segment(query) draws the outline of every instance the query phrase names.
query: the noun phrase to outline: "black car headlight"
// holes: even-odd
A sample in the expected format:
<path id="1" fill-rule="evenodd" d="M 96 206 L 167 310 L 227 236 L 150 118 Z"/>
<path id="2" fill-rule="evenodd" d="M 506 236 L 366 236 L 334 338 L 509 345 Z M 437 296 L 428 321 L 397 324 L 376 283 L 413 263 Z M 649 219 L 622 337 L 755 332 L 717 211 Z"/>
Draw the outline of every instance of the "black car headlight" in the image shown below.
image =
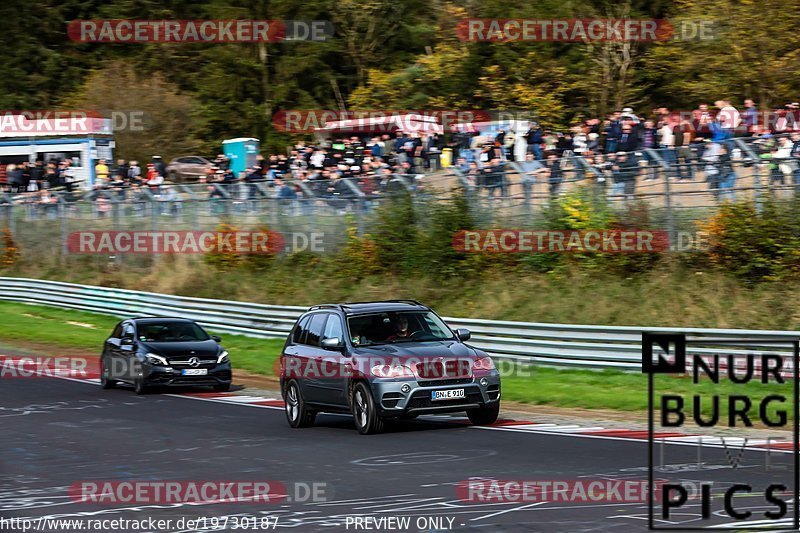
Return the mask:
<path id="1" fill-rule="evenodd" d="M 157 365 L 168 366 L 168 362 L 165 357 L 152 353 L 148 353 L 144 356 L 149 364 Z"/>
<path id="2" fill-rule="evenodd" d="M 218 356 L 217 363 L 218 364 L 226 363 L 229 362 L 229 355 L 228 351 L 223 350 Z"/>

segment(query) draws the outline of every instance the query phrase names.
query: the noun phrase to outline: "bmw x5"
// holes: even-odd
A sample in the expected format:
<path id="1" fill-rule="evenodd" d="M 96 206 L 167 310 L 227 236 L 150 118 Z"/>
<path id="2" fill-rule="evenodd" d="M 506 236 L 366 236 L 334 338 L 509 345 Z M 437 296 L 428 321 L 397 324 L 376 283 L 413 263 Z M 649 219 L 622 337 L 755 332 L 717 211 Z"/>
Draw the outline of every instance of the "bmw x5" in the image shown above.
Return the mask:
<path id="1" fill-rule="evenodd" d="M 286 341 L 280 358 L 281 390 L 286 406 L 286 415 L 290 427 L 311 426 L 318 412 L 352 412 L 358 432 L 364 434 L 381 432 L 387 419 L 413 418 L 421 414 L 465 412 L 473 424 L 484 425 L 497 421 L 500 403 L 500 376 L 491 359 L 485 352 L 467 344 L 471 333 L 465 329 L 451 330 L 435 312 L 418 302 L 405 300 L 313 306 L 299 318 Z"/>

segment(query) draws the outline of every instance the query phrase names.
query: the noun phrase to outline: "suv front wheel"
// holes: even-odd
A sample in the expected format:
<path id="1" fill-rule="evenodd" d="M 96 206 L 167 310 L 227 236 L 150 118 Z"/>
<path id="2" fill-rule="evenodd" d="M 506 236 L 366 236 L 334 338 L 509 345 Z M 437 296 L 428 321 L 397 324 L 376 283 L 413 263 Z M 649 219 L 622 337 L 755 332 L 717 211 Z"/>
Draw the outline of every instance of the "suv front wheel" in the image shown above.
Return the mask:
<path id="1" fill-rule="evenodd" d="M 467 415 L 472 424 L 477 425 L 489 425 L 495 422 L 498 418 L 500 406 L 500 402 L 497 401 L 492 404 L 479 408 L 467 410 Z"/>
<path id="2" fill-rule="evenodd" d="M 384 421 L 379 415 L 372 396 L 366 384 L 362 382 L 358 382 L 354 387 L 351 400 L 351 405 L 356 427 L 361 435 L 373 434 L 382 432 L 384 427 Z"/>

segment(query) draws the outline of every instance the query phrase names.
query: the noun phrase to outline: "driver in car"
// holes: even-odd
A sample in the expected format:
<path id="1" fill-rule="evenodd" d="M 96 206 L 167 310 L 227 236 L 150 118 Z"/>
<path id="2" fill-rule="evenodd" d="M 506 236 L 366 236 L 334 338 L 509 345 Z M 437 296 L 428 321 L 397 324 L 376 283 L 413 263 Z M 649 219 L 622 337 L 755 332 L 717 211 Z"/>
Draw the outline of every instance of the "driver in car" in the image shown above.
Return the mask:
<path id="1" fill-rule="evenodd" d="M 408 317 L 399 314 L 395 322 L 395 334 L 389 336 L 387 340 L 393 340 L 405 338 L 410 338 L 414 332 L 409 331 L 409 326 Z"/>

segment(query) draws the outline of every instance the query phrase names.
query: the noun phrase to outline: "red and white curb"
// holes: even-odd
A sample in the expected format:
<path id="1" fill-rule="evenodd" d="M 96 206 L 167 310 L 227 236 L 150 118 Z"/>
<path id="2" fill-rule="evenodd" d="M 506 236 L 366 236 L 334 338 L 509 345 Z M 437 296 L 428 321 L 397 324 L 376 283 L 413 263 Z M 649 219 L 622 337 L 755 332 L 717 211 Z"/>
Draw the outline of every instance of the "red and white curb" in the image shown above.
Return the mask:
<path id="1" fill-rule="evenodd" d="M 648 430 L 617 429 L 571 424 L 540 423 L 529 421 L 502 419 L 490 426 L 471 426 L 466 417 L 457 417 L 442 415 L 423 416 L 427 420 L 439 420 L 461 425 L 474 429 L 553 435 L 635 442 L 646 442 L 648 438 Z M 748 438 L 728 436 L 724 437 L 657 431 L 654 435 L 654 443 L 658 445 L 662 444 L 711 447 L 716 448 L 746 449 L 778 453 L 792 453 L 794 445 L 789 434 L 785 440 Z M 265 409 L 283 410 L 285 405 L 282 399 L 236 393 L 198 392 L 164 394 L 167 396 Z M 86 377 L 77 378 L 60 375 L 53 375 L 48 377 L 100 385 L 99 373 L 88 371 Z M 14 358 L 3 358 L 8 361 Z"/>

